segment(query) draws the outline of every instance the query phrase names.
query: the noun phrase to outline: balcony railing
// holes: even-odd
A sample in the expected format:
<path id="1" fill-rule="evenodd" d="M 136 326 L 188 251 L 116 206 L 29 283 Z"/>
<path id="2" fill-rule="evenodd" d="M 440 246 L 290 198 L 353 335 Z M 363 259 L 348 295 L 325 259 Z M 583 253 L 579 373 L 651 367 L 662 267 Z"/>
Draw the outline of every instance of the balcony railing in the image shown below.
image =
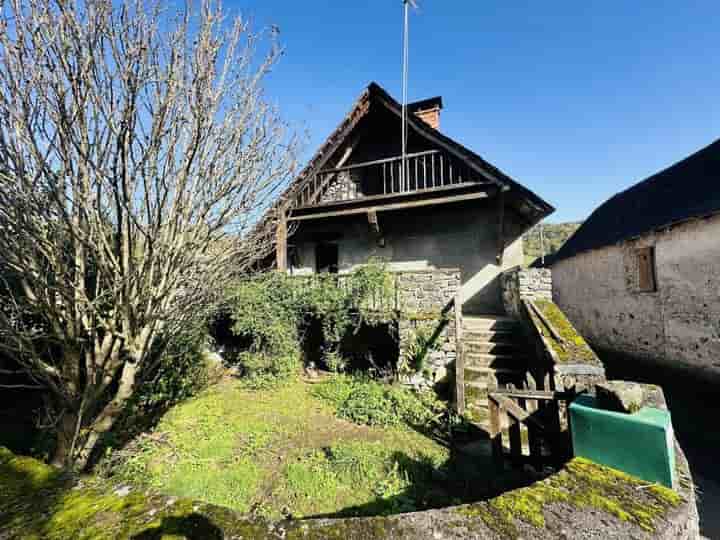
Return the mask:
<path id="1" fill-rule="evenodd" d="M 319 171 L 304 187 L 297 196 L 296 202 L 297 206 L 308 206 L 321 203 L 353 200 L 368 196 L 408 194 L 465 184 L 477 181 L 477 174 L 459 160 L 441 151 L 433 150 L 405 155 L 405 159 L 399 156 Z M 330 188 L 337 181 L 342 186 L 331 193 Z"/>

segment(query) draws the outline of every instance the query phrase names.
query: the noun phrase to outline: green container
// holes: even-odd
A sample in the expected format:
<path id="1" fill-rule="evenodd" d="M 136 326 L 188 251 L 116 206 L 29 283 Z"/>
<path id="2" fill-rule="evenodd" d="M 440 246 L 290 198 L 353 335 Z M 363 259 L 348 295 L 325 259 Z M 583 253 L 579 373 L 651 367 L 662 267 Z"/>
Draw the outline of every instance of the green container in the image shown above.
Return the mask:
<path id="1" fill-rule="evenodd" d="M 672 489 L 675 483 L 675 455 L 674 438 L 670 413 L 665 410 L 645 406 L 632 415 L 600 409 L 592 396 L 580 395 L 569 406 L 570 422 L 574 454 L 627 473 L 647 481 L 661 484 Z"/>

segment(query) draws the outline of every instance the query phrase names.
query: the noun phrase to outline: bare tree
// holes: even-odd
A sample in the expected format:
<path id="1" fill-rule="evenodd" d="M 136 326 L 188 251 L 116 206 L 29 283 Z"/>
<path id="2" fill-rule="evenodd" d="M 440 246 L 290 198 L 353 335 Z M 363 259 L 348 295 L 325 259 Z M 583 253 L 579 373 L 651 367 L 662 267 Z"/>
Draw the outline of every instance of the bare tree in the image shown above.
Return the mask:
<path id="1" fill-rule="evenodd" d="M 0 34 L 0 271 L 4 303 L 0 312 L 0 352 L 13 358 L 27 376 L 51 395 L 58 438 L 54 464 L 84 467 L 100 436 L 111 429 L 137 384 L 138 373 L 155 358 L 149 352 L 162 335 L 175 333 L 193 316 L 208 309 L 221 282 L 272 249 L 272 233 L 254 225 L 294 170 L 295 139 L 263 96 L 263 79 L 280 55 L 274 35 L 252 34 L 243 19 L 225 20 L 220 9 L 208 0 L 170 16 L 145 0 L 11 0 L 3 6 Z"/>

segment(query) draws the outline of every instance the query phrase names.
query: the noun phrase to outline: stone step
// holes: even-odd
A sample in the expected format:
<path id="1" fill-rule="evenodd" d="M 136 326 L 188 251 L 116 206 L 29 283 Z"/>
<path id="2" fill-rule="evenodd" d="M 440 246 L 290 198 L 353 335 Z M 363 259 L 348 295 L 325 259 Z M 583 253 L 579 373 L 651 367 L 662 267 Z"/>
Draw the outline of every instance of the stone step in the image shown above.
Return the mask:
<path id="1" fill-rule="evenodd" d="M 497 342 L 484 342 L 463 340 L 463 346 L 466 353 L 495 354 L 522 354 L 527 355 L 527 347 L 525 343 Z"/>
<path id="2" fill-rule="evenodd" d="M 465 382 L 471 382 L 491 380 L 495 386 L 496 385 L 498 376 L 504 377 L 511 376 L 509 377 L 515 376 L 519 378 L 524 378 L 525 374 L 525 371 L 507 368 L 502 368 L 496 369 L 488 367 L 469 366 L 465 368 Z"/>
<path id="3" fill-rule="evenodd" d="M 465 360 L 465 366 L 500 368 L 504 368 L 516 366 L 524 366 L 528 364 L 529 358 L 527 355 L 512 354 L 498 354 L 484 353 L 466 352 L 464 356 Z"/>
<path id="4" fill-rule="evenodd" d="M 519 332 L 513 329 L 506 329 L 494 330 L 480 331 L 468 329 L 464 329 L 462 336 L 463 341 L 494 342 L 513 342 L 522 337 Z"/>
<path id="5" fill-rule="evenodd" d="M 477 331 L 502 330 L 510 330 L 519 329 L 519 324 L 517 320 L 509 317 L 463 317 L 463 328 L 468 331 Z"/>

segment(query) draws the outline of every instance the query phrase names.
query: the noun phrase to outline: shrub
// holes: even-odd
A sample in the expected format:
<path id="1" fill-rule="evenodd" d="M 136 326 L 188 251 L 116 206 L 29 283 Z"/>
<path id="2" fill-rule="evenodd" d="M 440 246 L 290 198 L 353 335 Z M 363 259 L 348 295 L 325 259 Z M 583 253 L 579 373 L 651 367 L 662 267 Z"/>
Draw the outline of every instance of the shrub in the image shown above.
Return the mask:
<path id="1" fill-rule="evenodd" d="M 204 351 L 208 344 L 209 338 L 203 329 L 198 328 L 170 339 L 165 348 L 159 355 L 156 367 L 142 374 L 140 378 L 141 382 L 136 393 L 135 400 L 138 406 L 144 409 L 165 408 L 191 397 L 208 386 L 210 378 L 209 367 Z"/>
<path id="2" fill-rule="evenodd" d="M 435 427 L 443 407 L 434 398 L 417 393 L 405 388 L 389 385 L 360 376 L 336 376 L 313 387 L 314 395 L 335 405 L 337 415 L 355 423 L 376 426 L 394 426 L 402 424 L 428 428 Z"/>
<path id="3" fill-rule="evenodd" d="M 233 359 L 246 377 L 280 379 L 290 374 L 299 366 L 304 338 L 312 322 L 319 322 L 323 337 L 322 358 L 327 367 L 333 371 L 343 371 L 348 363 L 340 352 L 340 343 L 348 332 L 362 324 L 375 325 L 391 320 L 394 314 L 376 307 L 392 304 L 387 300 L 391 293 L 391 278 L 382 264 L 371 262 L 341 279 L 335 275 L 325 274 L 302 277 L 294 277 L 278 272 L 267 273 L 242 280 L 232 285 L 227 295 L 226 310 L 231 321 L 233 334 L 247 345 L 246 350 Z"/>

